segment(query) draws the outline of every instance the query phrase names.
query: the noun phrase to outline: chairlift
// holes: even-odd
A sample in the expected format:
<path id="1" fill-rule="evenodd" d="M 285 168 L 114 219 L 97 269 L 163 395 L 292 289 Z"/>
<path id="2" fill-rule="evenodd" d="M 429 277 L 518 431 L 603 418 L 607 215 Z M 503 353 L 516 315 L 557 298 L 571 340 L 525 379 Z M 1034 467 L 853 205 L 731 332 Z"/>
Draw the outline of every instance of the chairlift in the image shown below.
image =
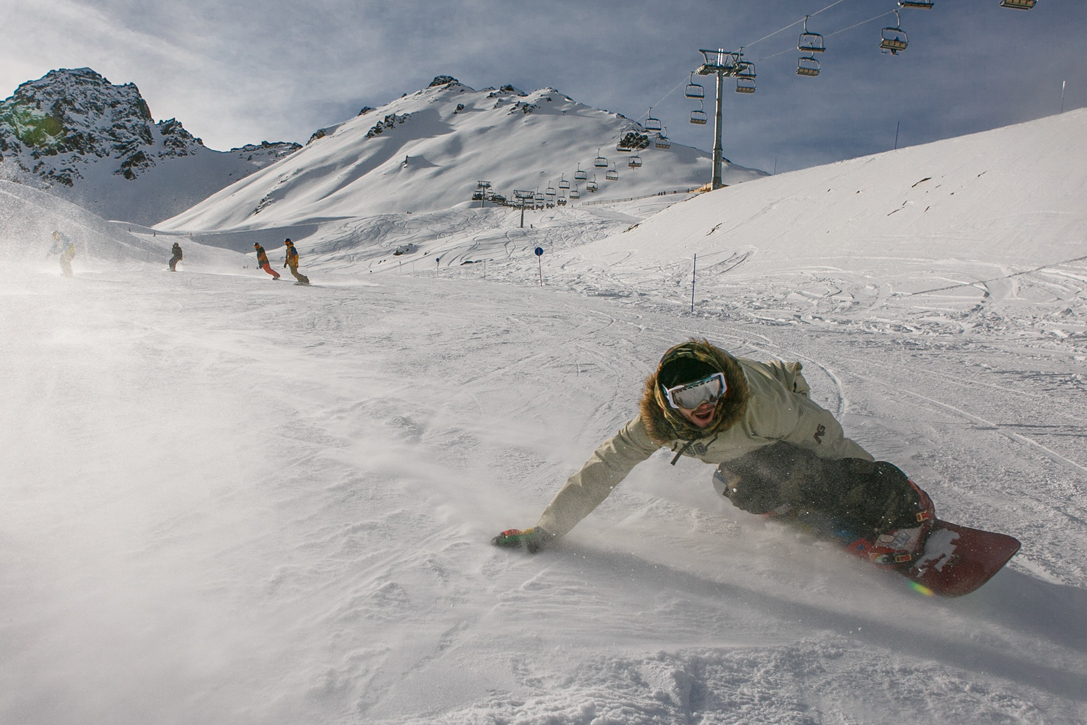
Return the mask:
<path id="1" fill-rule="evenodd" d="M 550 183 L 545 191 L 545 195 L 549 197 L 553 197 L 556 195 L 556 191 L 554 187 L 550 186 Z"/>
<path id="2" fill-rule="evenodd" d="M 608 160 L 604 157 L 600 155 L 598 149 L 598 155 L 594 161 L 594 167 L 599 168 L 608 168 Z"/>
<path id="3" fill-rule="evenodd" d="M 576 186 L 569 193 L 569 198 L 574 199 L 580 199 L 580 193 Z"/>
<path id="4" fill-rule="evenodd" d="M 1002 0 L 1000 7 L 1019 10 L 1031 10 L 1035 5 L 1037 0 Z"/>
<path id="5" fill-rule="evenodd" d="M 625 137 L 617 142 L 616 149 L 617 152 L 626 153 L 632 152 L 632 147 L 627 145 L 625 141 L 626 137 Z"/>
<path id="6" fill-rule="evenodd" d="M 896 27 L 887 27 L 882 30 L 881 36 L 880 49 L 885 52 L 895 55 L 907 48 L 908 42 L 906 33 L 901 28 L 899 12 L 895 9 L 896 21 Z"/>
<path id="7" fill-rule="evenodd" d="M 648 131 L 660 131 L 662 127 L 662 124 L 660 120 L 652 116 L 652 107 L 650 107 L 648 115 L 644 124 L 644 129 Z"/>
<path id="8" fill-rule="evenodd" d="M 753 78 L 749 79 L 738 76 L 736 78 L 736 85 L 735 92 L 749 94 L 756 92 L 756 83 Z"/>
<path id="9" fill-rule="evenodd" d="M 640 168 L 642 165 L 642 161 L 639 155 L 635 154 L 629 158 L 628 163 L 629 168 Z"/>
<path id="10" fill-rule="evenodd" d="M 560 181 L 558 185 L 559 189 L 570 189 L 570 182 L 562 177 L 560 177 Z"/>
<path id="11" fill-rule="evenodd" d="M 580 169 L 580 165 L 578 165 L 578 168 L 574 175 L 574 179 L 578 181 L 583 181 L 587 179 L 587 173 L 583 170 Z"/>
<path id="12" fill-rule="evenodd" d="M 818 76 L 820 71 L 820 65 L 818 60 L 813 56 L 803 56 L 798 59 L 798 66 L 796 72 L 797 75 L 811 77 Z"/>
<path id="13" fill-rule="evenodd" d="M 922 9 L 932 9 L 934 6 L 934 0 L 899 0 L 899 6 L 903 8 Z"/>
<path id="14" fill-rule="evenodd" d="M 688 98 L 697 99 L 701 99 L 705 97 L 705 90 L 703 86 L 693 81 L 693 72 L 691 72 L 689 84 L 686 86 L 685 95 Z"/>
<path id="15" fill-rule="evenodd" d="M 614 168 L 609 168 L 606 173 L 605 178 L 609 181 L 613 181 L 618 180 L 619 176 L 618 171 Z"/>
<path id="16" fill-rule="evenodd" d="M 598 189 L 598 185 L 596 181 L 596 177 L 594 174 L 593 179 L 587 182 L 586 187 L 587 191 L 591 193 L 595 193 Z"/>
<path id="17" fill-rule="evenodd" d="M 705 122 L 709 121 L 709 116 L 705 115 L 705 111 L 702 110 L 702 101 L 698 101 L 698 108 L 690 112 L 690 122 L 698 126 L 704 126 Z"/>
<path id="18" fill-rule="evenodd" d="M 666 134 L 666 128 L 662 128 L 661 132 L 657 134 L 654 144 L 656 148 L 663 149 L 670 149 L 670 140 Z"/>
<path id="19" fill-rule="evenodd" d="M 824 37 L 820 34 L 808 31 L 807 26 L 807 21 L 810 16 L 805 16 L 804 23 L 804 29 L 799 37 L 797 47 L 799 51 L 811 54 L 816 53 L 821 53 L 825 51 Z"/>

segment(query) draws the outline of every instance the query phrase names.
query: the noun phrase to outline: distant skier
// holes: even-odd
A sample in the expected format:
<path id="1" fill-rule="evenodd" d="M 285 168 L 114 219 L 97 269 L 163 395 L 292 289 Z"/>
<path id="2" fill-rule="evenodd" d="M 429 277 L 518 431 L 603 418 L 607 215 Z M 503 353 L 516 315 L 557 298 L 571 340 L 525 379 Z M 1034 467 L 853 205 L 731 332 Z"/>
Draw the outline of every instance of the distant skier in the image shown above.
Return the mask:
<path id="1" fill-rule="evenodd" d="M 280 280 L 280 275 L 271 266 L 267 255 L 263 247 L 258 243 L 254 243 L 254 247 L 256 251 L 258 266 L 273 277 L 273 281 Z"/>
<path id="2" fill-rule="evenodd" d="M 53 232 L 52 236 L 54 241 L 48 256 L 58 254 L 62 271 L 65 276 L 72 277 L 73 273 L 71 264 L 76 254 L 75 245 L 68 237 L 58 230 Z"/>
<path id="3" fill-rule="evenodd" d="M 299 260 L 299 256 L 291 240 L 288 237 L 285 241 L 286 251 L 285 262 L 284 267 L 289 267 L 292 274 L 296 279 L 298 284 L 306 285 L 310 284 L 309 279 L 298 271 Z"/>
<path id="4" fill-rule="evenodd" d="M 176 264 L 183 260 L 183 252 L 178 242 L 174 242 L 171 250 L 173 255 L 169 262 L 169 267 L 170 271 L 176 271 Z"/>
<path id="5" fill-rule="evenodd" d="M 878 461 L 848 437 L 832 414 L 809 399 L 809 389 L 798 362 L 762 362 L 734 357 L 705 340 L 693 339 L 668 350 L 645 382 L 639 414 L 597 449 L 577 474 L 572 475 L 546 508 L 534 529 L 502 531 L 491 543 L 504 547 L 522 547 L 534 553 L 568 532 L 606 498 L 637 464 L 664 446 L 674 452 L 673 464 L 684 454 L 718 466 L 711 480 L 717 492 L 743 511 L 784 519 L 815 516 L 829 517 L 850 535 L 848 548 L 884 568 L 906 568 L 921 555 L 927 534 L 936 519 L 931 499 L 891 463 Z"/>

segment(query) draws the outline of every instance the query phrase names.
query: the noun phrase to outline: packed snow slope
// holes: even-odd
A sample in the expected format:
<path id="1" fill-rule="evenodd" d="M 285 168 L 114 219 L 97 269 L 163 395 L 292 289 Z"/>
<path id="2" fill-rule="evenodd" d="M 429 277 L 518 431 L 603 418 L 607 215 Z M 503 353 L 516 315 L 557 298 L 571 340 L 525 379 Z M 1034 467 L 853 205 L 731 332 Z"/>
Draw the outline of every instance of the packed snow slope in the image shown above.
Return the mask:
<path id="1" fill-rule="evenodd" d="M 52 233 L 59 230 L 75 243 L 79 268 L 97 271 L 149 263 L 159 260 L 165 267 L 173 242 L 182 244 L 186 262 L 196 269 L 244 266 L 245 262 L 236 253 L 215 247 L 206 246 L 193 239 L 177 235 L 166 237 L 156 235 L 152 230 L 128 223 L 107 221 L 79 206 L 53 195 L 21 184 L 0 180 L 0 262 L 9 266 L 9 273 L 13 274 L 28 269 L 44 270 L 57 268 L 57 258 L 48 259 L 53 244 Z"/>
<path id="2" fill-rule="evenodd" d="M 227 188 L 185 212 L 157 226 L 161 230 L 220 231 L 231 229 L 262 229 L 386 213 L 414 213 L 447 209 L 472 198 L 479 181 L 489 181 L 492 190 L 512 200 L 514 189 L 554 193 L 549 202 L 576 191 L 582 200 L 630 197 L 697 188 L 710 178 L 709 154 L 677 143 L 659 149 L 658 135 L 617 114 L 591 108 L 547 87 L 527 95 L 509 86 L 476 91 L 448 77 L 438 77 L 432 86 L 319 132 L 301 151 Z M 759 177 L 764 173 L 728 165 L 724 182 L 735 183 Z M 617 145 L 631 133 L 636 151 L 618 152 Z M 640 157 L 641 168 L 628 166 L 633 155 Z M 586 184 L 594 179 L 599 191 L 590 194 Z M 605 178 L 610 169 L 619 177 L 612 182 Z M 605 159 L 608 166 L 595 167 L 597 158 Z M 585 180 L 576 179 L 579 170 L 585 173 Z"/>
<path id="3" fill-rule="evenodd" d="M 4 199 L 0 338 L 7 393 L 0 400 L 4 510 L 0 536 L 0 722 L 221 723 L 865 723 L 914 722 L 1070 724 L 1087 722 L 1087 282 L 1087 244 L 1074 191 L 1082 179 L 1082 115 L 1069 114 L 1013 129 L 762 180 L 672 205 L 660 198 L 532 213 L 522 229 L 513 210 L 464 208 L 324 222 L 300 245 L 311 288 L 274 281 L 229 250 L 165 272 L 167 244 L 197 245 L 200 238 L 111 225 L 24 197 Z M 738 511 L 713 493 L 707 465 L 658 455 L 643 464 L 555 549 L 532 556 L 494 549 L 487 541 L 502 528 L 530 526 L 569 474 L 635 413 L 643 381 L 668 345 L 701 335 L 739 355 L 802 361 L 816 400 L 838 414 L 849 434 L 878 457 L 897 463 L 930 492 L 944 519 L 1016 535 L 1024 549 L 988 585 L 961 600 L 930 599 L 819 541 Z M 73 279 L 62 278 L 40 235 L 56 222 L 82 245 Z M 984 180 L 997 172 L 1017 181 L 1032 203 Z M 164 250 L 160 260 L 142 261 L 128 237 Z M 1064 145 L 1062 155 L 1040 153 L 1050 140 Z M 691 257 L 699 261 L 692 313 Z M 1004 168 L 980 169 L 999 153 Z"/>

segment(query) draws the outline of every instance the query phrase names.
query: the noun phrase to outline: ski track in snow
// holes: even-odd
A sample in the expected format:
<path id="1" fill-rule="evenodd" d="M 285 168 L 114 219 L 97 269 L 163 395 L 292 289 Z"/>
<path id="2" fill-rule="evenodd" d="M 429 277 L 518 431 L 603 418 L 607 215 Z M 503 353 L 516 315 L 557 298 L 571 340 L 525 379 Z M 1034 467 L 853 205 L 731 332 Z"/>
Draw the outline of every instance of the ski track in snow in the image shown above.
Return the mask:
<path id="1" fill-rule="evenodd" d="M 964 150 L 938 174 L 927 167 L 954 144 L 841 163 L 731 188 L 715 210 L 712 194 L 684 202 L 661 198 L 532 213 L 520 229 L 517 211 L 491 207 L 320 221 L 299 244 L 312 288 L 273 282 L 245 258 L 189 240 L 179 274 L 163 271 L 173 237 L 141 230 L 130 235 L 22 189 L 3 190 L 5 283 L 0 290 L 0 359 L 9 386 L 0 403 L 4 513 L 0 523 L 0 723 L 655 723 L 1087 723 L 1087 435 L 1087 270 L 1070 201 L 1079 167 L 1044 183 L 986 173 L 991 154 Z M 924 485 L 947 520 L 1013 533 L 1024 548 L 988 585 L 961 600 L 933 600 L 801 533 L 738 512 L 713 493 L 705 464 L 658 455 L 643 464 L 555 549 L 531 557 L 492 548 L 487 540 L 503 528 L 528 525 L 597 445 L 635 414 L 642 383 L 664 349 L 690 336 L 704 336 L 739 355 L 803 361 L 814 399 L 840 415 L 847 434 Z M 62 223 L 77 228 L 76 278 L 61 278 L 43 240 Z M 1001 216 L 1012 187 L 1041 211 Z M 1069 115 L 1044 122 L 1069 143 L 1083 138 Z M 1021 239 L 1038 237 L 1040 252 L 1024 251 Z"/>
<path id="2" fill-rule="evenodd" d="M 219 722 L 843 722 L 847 721 L 1078 722 L 1085 716 L 1084 478 L 1078 472 L 1077 387 L 1054 385 L 1042 369 L 1020 376 L 1011 365 L 1021 347 L 1064 360 L 1076 348 L 1024 335 L 1029 329 L 957 341 L 943 333 L 898 330 L 914 309 L 890 295 L 872 317 L 834 326 L 801 316 L 782 324 L 725 308 L 693 314 L 658 298 L 588 296 L 538 288 L 534 272 L 496 264 L 485 281 L 476 269 L 354 278 L 311 272 L 321 286 L 301 289 L 259 277 L 130 269 L 63 279 L 35 273 L 6 288 L 5 367 L 19 386 L 2 408 L 10 450 L 4 473 L 12 519 L 0 541 L 16 566 L 3 574 L 5 651 L 14 653 L 2 669 L 4 721 Z M 653 457 L 557 549 L 530 558 L 492 549 L 486 539 L 504 526 L 529 523 L 597 443 L 634 415 L 642 379 L 665 346 L 702 334 L 741 354 L 804 360 L 816 399 L 843 412 L 848 433 L 922 479 L 950 519 L 1009 531 L 1024 540 L 1024 551 L 984 590 L 959 601 L 926 600 L 816 541 L 734 511 L 711 494 L 708 466 Z M 1018 433 L 1002 421 L 1026 399 L 1039 416 L 1065 428 Z M 955 375 L 965 357 L 987 371 L 978 379 Z"/>

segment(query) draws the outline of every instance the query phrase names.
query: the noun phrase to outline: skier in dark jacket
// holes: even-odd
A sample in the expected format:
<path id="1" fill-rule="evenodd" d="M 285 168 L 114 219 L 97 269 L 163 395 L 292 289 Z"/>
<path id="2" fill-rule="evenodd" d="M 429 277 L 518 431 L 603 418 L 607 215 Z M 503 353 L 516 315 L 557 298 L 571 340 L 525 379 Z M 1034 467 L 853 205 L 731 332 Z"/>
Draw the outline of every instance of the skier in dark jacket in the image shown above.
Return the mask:
<path id="1" fill-rule="evenodd" d="M 608 496 L 635 466 L 664 446 L 676 453 L 673 463 L 683 454 L 718 466 L 712 481 L 717 492 L 743 511 L 786 519 L 829 518 L 850 534 L 849 549 L 885 568 L 907 567 L 921 555 L 924 541 L 936 517 L 930 498 L 891 463 L 878 461 L 846 436 L 835 417 L 808 398 L 809 387 L 797 362 L 760 362 L 732 356 L 704 340 L 692 340 L 667 350 L 653 375 L 646 380 L 638 416 L 596 450 L 580 471 L 573 475 L 545 509 L 535 529 L 502 531 L 492 542 L 498 546 L 523 547 L 533 552 L 566 534 Z"/>
<path id="2" fill-rule="evenodd" d="M 174 242 L 171 250 L 173 255 L 169 261 L 169 267 L 170 271 L 176 271 L 176 264 L 183 260 L 183 252 L 178 242 Z"/>
<path id="3" fill-rule="evenodd" d="M 296 279 L 298 284 L 306 285 L 310 284 L 309 279 L 298 271 L 299 259 L 299 255 L 290 238 L 286 238 L 285 243 L 286 251 L 284 267 L 289 267 L 292 274 Z"/>
<path id="4" fill-rule="evenodd" d="M 272 276 L 274 281 L 280 279 L 280 275 L 271 266 L 265 250 L 259 243 L 254 243 L 254 247 L 256 252 L 258 266 L 270 275 Z"/>

